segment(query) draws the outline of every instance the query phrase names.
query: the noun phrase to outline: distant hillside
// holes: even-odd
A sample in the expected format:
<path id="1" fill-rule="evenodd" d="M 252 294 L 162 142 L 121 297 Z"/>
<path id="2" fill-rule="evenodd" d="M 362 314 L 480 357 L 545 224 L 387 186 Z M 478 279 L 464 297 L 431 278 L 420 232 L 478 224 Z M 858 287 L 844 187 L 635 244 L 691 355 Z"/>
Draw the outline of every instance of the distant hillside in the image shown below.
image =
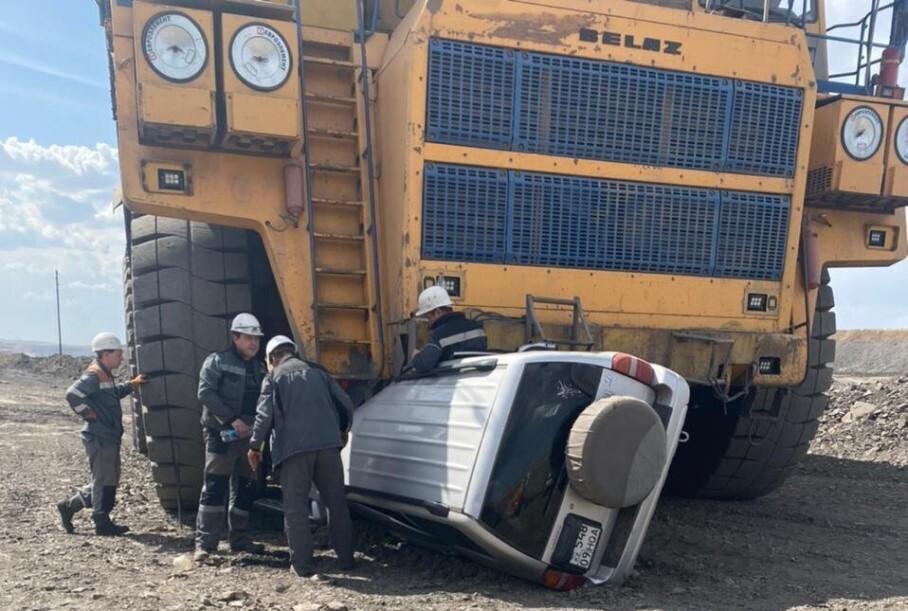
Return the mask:
<path id="1" fill-rule="evenodd" d="M 836 349 L 835 372 L 839 374 L 899 375 L 908 373 L 908 330 L 847 330 L 837 332 L 835 338 L 837 342 Z"/>
<path id="2" fill-rule="evenodd" d="M 0 339 L 0 353 L 22 353 L 34 357 L 49 356 L 57 354 L 58 350 L 58 345 L 54 343 L 18 340 L 10 340 Z M 91 356 L 89 346 L 69 345 L 63 344 L 63 349 L 64 353 L 74 356 Z"/>

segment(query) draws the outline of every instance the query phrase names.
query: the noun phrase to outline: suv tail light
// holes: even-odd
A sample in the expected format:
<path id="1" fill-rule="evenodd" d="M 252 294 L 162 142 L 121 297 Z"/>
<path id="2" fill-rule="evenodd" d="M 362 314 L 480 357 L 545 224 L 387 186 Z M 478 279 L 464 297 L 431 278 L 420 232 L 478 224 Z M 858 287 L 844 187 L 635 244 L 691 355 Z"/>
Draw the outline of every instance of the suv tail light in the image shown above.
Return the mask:
<path id="1" fill-rule="evenodd" d="M 572 590 L 582 585 L 587 579 L 582 575 L 571 574 L 562 572 L 552 569 L 547 569 L 542 576 L 541 582 L 547 587 L 554 590 L 563 591 Z"/>
<path id="2" fill-rule="evenodd" d="M 652 385 L 655 375 L 652 366 L 646 361 L 624 353 L 618 353 L 613 357 L 612 364 L 612 369 L 617 372 L 621 373 L 635 379 L 644 384 L 648 385 Z"/>

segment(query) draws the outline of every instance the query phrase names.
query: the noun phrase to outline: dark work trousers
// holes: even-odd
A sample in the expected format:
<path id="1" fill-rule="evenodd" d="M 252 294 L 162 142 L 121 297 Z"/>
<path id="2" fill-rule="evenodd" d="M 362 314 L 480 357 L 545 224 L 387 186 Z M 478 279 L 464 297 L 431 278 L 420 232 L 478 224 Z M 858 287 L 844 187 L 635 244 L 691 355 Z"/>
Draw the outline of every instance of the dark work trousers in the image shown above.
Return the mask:
<path id="1" fill-rule="evenodd" d="M 120 479 L 121 466 L 119 441 L 103 440 L 95 436 L 82 435 L 82 440 L 88 459 L 91 476 L 91 481 L 74 496 L 68 502 L 69 509 L 74 512 L 88 507 L 92 508 L 92 517 L 109 514 L 114 507 L 117 487 Z"/>
<path id="2" fill-rule="evenodd" d="M 328 529 L 332 545 L 337 555 L 340 566 L 353 564 L 353 538 L 352 523 L 345 497 L 343 469 L 339 447 L 299 453 L 281 462 L 279 477 L 282 490 L 285 531 L 289 547 L 291 564 L 300 573 L 311 572 L 313 551 L 309 513 L 309 494 L 313 483 L 328 511 Z"/>
<path id="3" fill-rule="evenodd" d="M 226 513 L 231 547 L 241 546 L 249 542 L 248 534 L 249 514 L 252 505 L 254 493 L 253 475 L 248 464 L 246 454 L 249 446 L 247 441 L 241 440 L 226 443 L 213 436 L 218 433 L 206 431 L 206 453 L 203 488 L 201 493 L 196 524 L 196 548 L 208 551 L 216 550 L 223 533 Z M 226 503 L 229 489 L 229 513 L 226 507 Z"/>

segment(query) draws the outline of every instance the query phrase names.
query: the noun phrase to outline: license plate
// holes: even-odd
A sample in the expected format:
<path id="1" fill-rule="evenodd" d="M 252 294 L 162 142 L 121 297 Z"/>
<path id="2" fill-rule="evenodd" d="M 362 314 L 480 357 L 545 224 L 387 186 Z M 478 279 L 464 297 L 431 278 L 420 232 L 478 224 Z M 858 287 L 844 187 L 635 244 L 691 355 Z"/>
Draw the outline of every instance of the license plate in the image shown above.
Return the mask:
<path id="1" fill-rule="evenodd" d="M 571 558 L 570 564 L 587 570 L 591 565 L 596 548 L 601 535 L 601 529 L 587 524 L 581 523 Z"/>

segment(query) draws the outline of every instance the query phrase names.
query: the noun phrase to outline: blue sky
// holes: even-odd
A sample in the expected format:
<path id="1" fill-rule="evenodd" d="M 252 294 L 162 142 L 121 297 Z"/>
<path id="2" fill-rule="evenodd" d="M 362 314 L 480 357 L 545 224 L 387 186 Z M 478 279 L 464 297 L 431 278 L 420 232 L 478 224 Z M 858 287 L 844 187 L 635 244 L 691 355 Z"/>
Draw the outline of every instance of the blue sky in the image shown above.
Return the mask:
<path id="1" fill-rule="evenodd" d="M 105 42 L 94 0 L 31 0 L 27 2 L 5 2 L 0 19 L 0 245 L 0 281 L 6 296 L 0 299 L 0 339 L 56 341 L 53 284 L 54 269 L 60 269 L 64 344 L 87 344 L 97 331 L 108 329 L 123 333 L 121 263 L 123 250 L 122 217 L 110 209 L 111 194 L 118 183 L 115 130 L 111 117 Z M 840 328 L 908 327 L 908 263 L 885 269 L 834 270 Z M 866 2 L 855 0 L 830 0 L 833 22 L 856 16 Z M 833 49 L 833 62 L 844 61 L 842 50 Z"/>

